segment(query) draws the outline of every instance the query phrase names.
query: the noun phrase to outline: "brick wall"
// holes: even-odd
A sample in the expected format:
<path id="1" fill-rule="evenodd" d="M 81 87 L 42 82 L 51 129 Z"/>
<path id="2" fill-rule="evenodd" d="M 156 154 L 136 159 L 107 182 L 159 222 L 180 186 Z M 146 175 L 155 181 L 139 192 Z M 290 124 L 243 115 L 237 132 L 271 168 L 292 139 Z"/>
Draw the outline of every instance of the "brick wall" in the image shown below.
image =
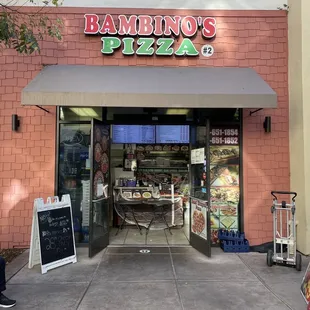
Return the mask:
<path id="1" fill-rule="evenodd" d="M 287 18 L 284 11 L 192 11 L 126 10 L 114 9 L 110 10 L 94 9 L 61 8 L 58 12 L 58 17 L 62 17 L 65 25 L 62 42 L 43 41 L 41 55 L 21 56 L 10 50 L 4 50 L 0 56 L 0 181 L 0 246 L 4 248 L 29 244 L 33 203 L 34 198 L 53 195 L 55 172 L 55 108 L 49 107 L 50 114 L 33 107 L 24 107 L 20 105 L 21 90 L 41 69 L 43 65 L 56 64 L 141 66 L 191 66 L 195 67 L 226 66 L 254 68 L 278 94 L 278 109 L 261 111 L 250 117 L 248 110 L 244 111 L 244 186 L 245 230 L 251 243 L 258 244 L 272 240 L 272 218 L 270 212 L 270 189 L 284 190 L 289 188 L 288 90 L 287 79 Z M 125 57 L 118 51 L 114 57 L 105 57 L 100 53 L 101 42 L 98 36 L 87 37 L 83 34 L 84 20 L 83 13 L 95 13 L 99 15 L 108 12 L 115 14 L 189 15 L 214 16 L 217 20 L 217 36 L 213 43 L 215 53 L 212 58 L 138 57 Z M 21 126 L 18 133 L 11 131 L 11 114 L 18 114 L 21 119 Z M 262 126 L 265 115 L 272 115 L 272 133 L 265 134 Z M 194 40 L 196 46 L 201 47 L 205 42 L 199 34 Z M 51 17 L 56 17 L 55 10 L 50 9 Z"/>

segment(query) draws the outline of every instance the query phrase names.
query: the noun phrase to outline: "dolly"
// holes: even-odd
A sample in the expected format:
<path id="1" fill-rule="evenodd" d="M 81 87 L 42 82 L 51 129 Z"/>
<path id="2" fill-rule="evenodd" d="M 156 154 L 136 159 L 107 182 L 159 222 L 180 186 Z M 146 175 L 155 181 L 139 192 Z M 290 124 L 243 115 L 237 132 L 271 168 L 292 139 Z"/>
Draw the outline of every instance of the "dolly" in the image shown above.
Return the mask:
<path id="1" fill-rule="evenodd" d="M 274 237 L 273 239 L 274 249 L 267 252 L 267 265 L 270 267 L 276 264 L 280 264 L 288 266 L 295 266 L 297 271 L 301 271 L 302 265 L 302 258 L 301 254 L 296 252 L 296 212 L 295 199 L 297 196 L 297 192 L 279 191 L 272 191 L 271 194 L 274 198 L 273 199 L 273 204 L 271 208 L 271 212 L 273 215 L 273 233 Z M 286 201 L 278 202 L 278 199 L 276 195 L 287 195 L 294 196 L 291 198 L 291 202 L 289 205 Z M 284 253 L 284 246 L 288 247 L 286 253 Z M 280 249 L 279 254 L 277 251 L 277 244 Z"/>

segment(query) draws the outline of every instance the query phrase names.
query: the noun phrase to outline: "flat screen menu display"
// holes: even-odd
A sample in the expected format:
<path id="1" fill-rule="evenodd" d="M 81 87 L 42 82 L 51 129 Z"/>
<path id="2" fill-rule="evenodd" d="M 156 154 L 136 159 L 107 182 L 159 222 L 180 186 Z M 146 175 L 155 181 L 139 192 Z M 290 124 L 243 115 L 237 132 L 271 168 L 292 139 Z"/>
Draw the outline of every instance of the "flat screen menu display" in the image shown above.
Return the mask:
<path id="1" fill-rule="evenodd" d="M 112 128 L 112 142 L 116 144 L 121 144 L 125 143 L 128 144 L 132 143 L 143 144 L 154 144 L 155 142 L 155 126 L 149 125 L 113 125 Z"/>
<path id="2" fill-rule="evenodd" d="M 156 126 L 156 143 L 165 143 L 170 144 L 168 143 L 188 144 L 189 142 L 189 126 L 187 125 L 158 125 L 160 126 Z"/>

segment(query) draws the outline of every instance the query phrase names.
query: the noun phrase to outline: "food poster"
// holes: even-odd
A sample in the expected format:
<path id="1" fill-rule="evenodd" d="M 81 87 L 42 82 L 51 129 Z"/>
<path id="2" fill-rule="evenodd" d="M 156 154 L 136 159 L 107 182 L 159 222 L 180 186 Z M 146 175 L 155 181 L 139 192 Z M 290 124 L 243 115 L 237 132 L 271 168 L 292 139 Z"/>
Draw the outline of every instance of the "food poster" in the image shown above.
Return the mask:
<path id="1" fill-rule="evenodd" d="M 239 224 L 238 211 L 240 191 L 239 184 L 240 167 L 239 128 L 217 127 L 213 127 L 210 132 L 211 137 L 210 144 L 210 177 L 211 211 L 211 215 L 210 219 L 211 223 L 211 242 L 215 244 L 219 243 L 218 236 L 218 229 L 233 230 L 239 230 Z"/>
<path id="2" fill-rule="evenodd" d="M 207 240 L 207 203 L 198 199 L 192 199 L 191 202 L 191 232 L 195 234 L 206 240 Z"/>
<path id="3" fill-rule="evenodd" d="M 217 187 L 228 186 L 239 186 L 239 165 L 211 165 L 210 170 L 210 182 L 211 186 Z"/>
<path id="4" fill-rule="evenodd" d="M 226 145 L 222 146 L 210 146 L 210 160 L 211 164 L 222 165 L 239 165 L 239 146 L 231 146 Z"/>
<path id="5" fill-rule="evenodd" d="M 103 189 L 105 185 L 108 185 L 109 181 L 109 141 L 110 133 L 109 135 L 110 127 L 111 126 L 99 124 L 94 124 L 94 151 L 93 170 L 94 174 L 93 185 L 93 198 L 96 199 L 100 198 L 105 195 Z"/>
<path id="6" fill-rule="evenodd" d="M 232 230 L 238 230 L 238 218 L 239 192 L 239 187 L 211 187 L 211 215 L 210 219 L 211 225 L 211 234 L 213 237 L 212 241 L 214 244 L 218 243 L 218 239 L 217 232 L 219 229 Z"/>
<path id="7" fill-rule="evenodd" d="M 310 262 L 305 273 L 301 286 L 301 293 L 305 300 L 308 305 L 310 304 Z"/>

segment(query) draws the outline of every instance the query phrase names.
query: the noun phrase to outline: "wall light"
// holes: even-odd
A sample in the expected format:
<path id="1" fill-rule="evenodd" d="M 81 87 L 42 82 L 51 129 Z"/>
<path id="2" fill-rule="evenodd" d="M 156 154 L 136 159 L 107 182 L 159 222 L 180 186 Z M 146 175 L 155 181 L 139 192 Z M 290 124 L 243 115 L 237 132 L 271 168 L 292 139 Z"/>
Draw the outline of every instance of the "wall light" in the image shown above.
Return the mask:
<path id="1" fill-rule="evenodd" d="M 271 131 L 271 116 L 266 116 L 264 122 L 263 126 L 265 130 L 266 133 L 270 133 Z"/>
<path id="2" fill-rule="evenodd" d="M 19 121 L 18 116 L 17 114 L 13 114 L 12 117 L 12 131 L 18 131 L 18 129 L 20 125 L 20 119 Z"/>

